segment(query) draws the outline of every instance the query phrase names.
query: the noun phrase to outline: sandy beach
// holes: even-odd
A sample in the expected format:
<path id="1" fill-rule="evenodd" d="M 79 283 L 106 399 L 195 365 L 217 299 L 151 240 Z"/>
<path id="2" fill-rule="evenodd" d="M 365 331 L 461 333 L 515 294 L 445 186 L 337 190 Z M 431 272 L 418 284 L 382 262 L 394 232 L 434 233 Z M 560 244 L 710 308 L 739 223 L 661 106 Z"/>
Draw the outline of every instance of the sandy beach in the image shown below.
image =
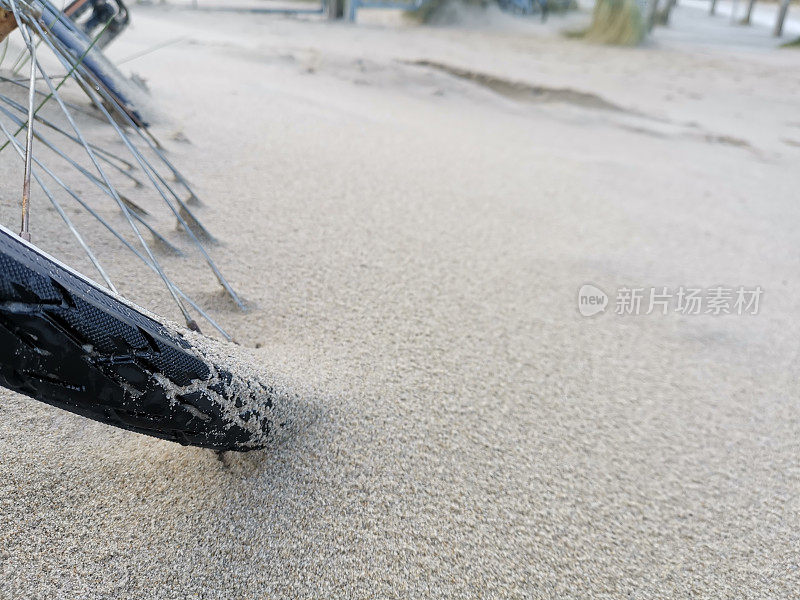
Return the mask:
<path id="1" fill-rule="evenodd" d="M 777 49 L 766 28 L 739 29 L 690 7 L 677 7 L 672 25 L 643 48 L 612 48 L 565 39 L 558 31 L 585 23 L 589 13 L 552 18 L 548 24 L 496 15 L 419 28 L 377 13 L 354 25 L 304 18 L 184 10 L 173 6 L 135 6 L 132 26 L 107 51 L 118 62 L 166 41 L 174 43 L 121 65 L 148 81 L 154 132 L 204 200 L 197 213 L 220 242 L 211 251 L 250 309 L 238 312 L 201 264 L 164 256 L 165 266 L 233 333 L 247 355 L 298 391 L 298 417 L 287 437 L 266 451 L 222 456 L 110 428 L 0 389 L 0 599 L 507 598 L 791 598 L 800 588 L 799 242 L 800 50 Z M 621 287 L 760 286 L 764 291 L 758 315 L 616 315 L 580 316 L 576 294 L 588 282 L 612 294 Z M 113 239 L 97 238 L 98 249 L 125 296 L 172 319 L 178 318 L 159 281 L 132 261 Z M 34 242 L 92 276 L 91 267 L 49 210 L 33 220 Z M 17 159 L 6 151 L 0 158 L 0 222 L 16 224 Z M 164 216 L 161 227 L 177 237 L 173 222 Z M 77 89 L 68 98 L 86 103 Z"/>

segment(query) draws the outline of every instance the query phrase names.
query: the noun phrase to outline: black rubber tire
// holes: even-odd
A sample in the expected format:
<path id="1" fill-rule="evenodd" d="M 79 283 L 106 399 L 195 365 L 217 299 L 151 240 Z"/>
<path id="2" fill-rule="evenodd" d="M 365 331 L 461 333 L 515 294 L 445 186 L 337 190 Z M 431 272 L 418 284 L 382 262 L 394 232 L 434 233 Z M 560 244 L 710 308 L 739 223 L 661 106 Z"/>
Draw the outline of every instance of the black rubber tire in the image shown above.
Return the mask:
<path id="1" fill-rule="evenodd" d="M 89 281 L 0 226 L 0 385 L 62 409 L 121 428 L 189 445 L 215 449 L 243 451 L 263 447 L 269 429 L 273 390 L 259 382 L 247 381 L 243 395 L 241 377 L 205 358 L 185 338 Z"/>

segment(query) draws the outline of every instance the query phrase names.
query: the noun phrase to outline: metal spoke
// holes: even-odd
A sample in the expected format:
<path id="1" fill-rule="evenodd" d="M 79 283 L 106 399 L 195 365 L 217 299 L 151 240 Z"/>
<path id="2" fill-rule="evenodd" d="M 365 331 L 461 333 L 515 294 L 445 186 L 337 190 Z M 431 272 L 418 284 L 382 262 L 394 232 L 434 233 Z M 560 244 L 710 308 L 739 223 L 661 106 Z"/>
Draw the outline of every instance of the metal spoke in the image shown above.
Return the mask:
<path id="1" fill-rule="evenodd" d="M 52 144 L 52 143 L 39 133 L 35 133 L 35 137 L 49 149 L 67 162 L 77 171 L 85 177 L 107 195 L 114 199 L 114 193 L 106 184 Z M 146 211 L 135 203 L 125 196 L 117 192 L 120 198 L 128 207 L 132 209 L 131 216 L 144 227 L 161 243 L 173 253 L 182 256 L 183 252 L 172 244 L 140 216 L 140 212 L 146 215 Z M 0 105 L 0 113 L 4 114 L 16 124 L 19 125 L 23 121 Z"/>
<path id="2" fill-rule="evenodd" d="M 138 187 L 143 187 L 142 183 L 125 169 L 117 164 L 107 156 L 111 154 L 94 144 L 90 144 L 93 150 L 98 154 L 98 158 L 111 167 L 130 180 Z M 61 134 L 77 144 L 81 144 L 78 139 L 42 116 L 35 114 L 34 120 Z M 25 107 L 6 96 L 0 94 L 0 101 L 21 112 L 26 112 Z M 117 158 L 112 155 L 113 158 Z"/>
<path id="3" fill-rule="evenodd" d="M 121 118 L 137 131 L 141 130 L 125 111 L 121 109 L 113 98 L 104 91 L 103 86 L 91 86 L 85 81 L 83 73 L 85 69 L 79 68 L 72 70 L 71 75 L 86 91 L 95 105 L 105 116 L 141 167 L 148 175 L 153 185 L 201 253 L 223 287 L 240 308 L 244 310 L 245 306 L 222 274 L 184 218 L 167 197 L 147 167 L 146 162 L 137 148 L 133 145 L 108 112 L 100 99 L 95 92 L 100 91 L 112 107 L 116 107 Z M 44 41 L 62 62 L 67 66 L 68 60 L 53 44 L 50 38 L 35 20 L 32 24 Z M 48 85 L 52 87 L 52 82 L 47 78 Z M 189 210 L 182 204 L 182 208 Z"/>
<path id="4" fill-rule="evenodd" d="M 30 36 L 24 36 L 24 40 L 30 54 L 31 60 L 30 77 L 28 99 L 28 117 L 24 163 L 24 176 L 22 194 L 22 210 L 20 236 L 27 241 L 32 240 L 29 230 L 31 165 L 34 131 L 33 115 L 34 111 L 36 75 L 36 44 L 32 43 Z M 19 26 L 20 20 L 17 5 L 12 3 L 12 11 Z"/>
<path id="5" fill-rule="evenodd" d="M 77 136 L 94 166 L 102 178 L 127 220 L 131 228 L 153 264 L 173 299 L 181 311 L 189 328 L 195 330 L 199 328 L 186 309 L 171 283 L 164 273 L 160 264 L 152 252 L 132 218 L 129 210 L 111 183 L 93 151 L 86 141 L 83 134 L 65 105 L 57 89 L 36 57 L 32 55 L 32 61 L 44 79 L 53 97 L 58 104 L 67 120 Z M 35 20 L 31 20 L 34 28 L 51 49 L 55 50 Z M 26 41 L 30 39 L 31 34 L 26 25 L 17 18 L 19 28 Z M 62 58 L 58 52 L 55 53 Z"/>
<path id="6" fill-rule="evenodd" d="M 102 122 L 105 123 L 104 119 L 100 116 L 76 104 L 64 101 L 65 105 L 77 112 L 84 114 Z M 29 86 L 15 79 L 0 75 L 0 81 L 12 84 L 18 87 L 21 87 L 27 90 Z M 35 93 L 39 96 L 49 96 L 46 93 L 36 89 Z M 44 80 L 40 77 L 37 77 L 37 81 Z"/>
<path id="7" fill-rule="evenodd" d="M 106 156 L 111 161 L 115 161 L 123 166 L 125 170 L 129 171 L 134 169 L 135 167 L 132 163 L 112 152 L 95 144 L 89 144 L 97 153 Z M 35 113 L 34 119 L 78 144 L 80 143 L 78 139 L 60 126 L 43 116 Z M 22 105 L 6 95 L 0 94 L 0 100 L 13 107 L 19 111 Z"/>
<path id="8" fill-rule="evenodd" d="M 102 103 L 95 100 L 93 96 L 95 92 L 99 93 L 127 125 L 131 127 L 152 151 L 170 171 L 178 182 L 189 192 L 190 198 L 186 201 L 200 203 L 199 199 L 178 169 L 173 166 L 160 149 L 161 145 L 148 129 L 142 127 L 130 117 L 129 112 L 118 104 L 116 100 L 109 94 L 102 85 L 93 85 L 85 79 L 92 79 L 92 75 L 82 68 L 72 69 L 68 74 L 86 91 L 97 107 L 106 117 L 119 134 L 123 142 L 130 147 L 133 141 L 121 131 Z M 135 150 L 131 150 L 137 160 L 146 172 L 148 168 L 158 180 L 170 193 L 178 203 L 182 211 L 189 216 L 189 220 L 200 230 L 203 236 L 213 241 L 214 237 L 205 228 L 195 216 L 187 205 L 166 181 L 156 168 L 151 164 L 140 150 L 134 146 Z M 57 38 L 52 38 L 48 36 L 45 41 L 64 65 L 69 65 L 69 52 Z M 157 185 L 153 182 L 154 186 L 161 195 L 165 202 L 169 203 Z M 44 36 L 44 30 L 37 25 L 39 33 Z M 179 221 L 181 216 L 176 215 Z"/>
<path id="9" fill-rule="evenodd" d="M 70 219 L 54 196 L 51 193 L 36 172 L 31 170 L 33 177 L 46 196 L 64 221 L 71 232 L 88 256 L 90 260 L 106 283 L 109 289 L 117 294 L 117 290 L 110 278 L 84 239 L 77 230 Z M 20 157 L 27 162 L 30 155 L 26 156 L 23 150 L 17 141 L 0 121 L 0 128 Z"/>
<path id="10" fill-rule="evenodd" d="M 109 21 L 103 29 L 91 42 L 79 58 L 71 62 L 67 65 L 69 68 L 68 72 L 61 80 L 55 88 L 56 92 L 65 83 L 73 72 L 78 68 L 100 38 L 110 23 Z M 32 43 L 32 39 L 30 29 L 23 29 L 18 10 L 17 3 L 22 3 L 22 0 L 17 0 L 17 2 L 12 1 L 11 4 L 14 17 L 24 41 L 29 48 Z M 26 3 L 30 12 L 26 14 L 27 21 L 26 24 L 29 28 L 32 25 L 42 32 L 37 21 L 41 15 L 38 10 L 35 11 Z M 34 112 L 37 112 L 53 97 L 53 91 L 44 98 Z M 31 57 L 35 60 L 35 52 L 30 52 Z M 0 151 L 6 147 L 9 143 L 5 143 L 0 149 Z M 32 77 L 32 81 L 36 82 L 35 73 Z M 29 86 L 29 93 L 36 93 L 30 91 L 34 86 Z M 40 42 L 47 40 L 43 37 L 40 37 Z M 35 16 L 31 16 L 30 11 L 32 11 Z M 60 19 L 64 18 L 58 13 Z M 52 45 L 48 44 L 53 50 Z M 6 4 L 10 0 L 6 0 Z"/>
<path id="11" fill-rule="evenodd" d="M 155 265 L 126 239 L 112 226 L 51 170 L 34 156 L 34 163 L 56 182 L 59 186 L 83 208 L 117 238 L 123 245 L 152 270 L 157 273 Z M 175 283 L 171 282 L 177 293 L 193 308 L 215 329 L 230 342 L 233 338 L 191 298 Z M 0 121 L 0 128 L 5 134 L 9 139 L 11 135 Z M 93 261 L 102 276 L 104 272 L 97 262 Z M 117 293 L 110 281 L 104 276 L 110 288 Z M 13 146 L 18 148 L 18 143 L 14 141 Z"/>

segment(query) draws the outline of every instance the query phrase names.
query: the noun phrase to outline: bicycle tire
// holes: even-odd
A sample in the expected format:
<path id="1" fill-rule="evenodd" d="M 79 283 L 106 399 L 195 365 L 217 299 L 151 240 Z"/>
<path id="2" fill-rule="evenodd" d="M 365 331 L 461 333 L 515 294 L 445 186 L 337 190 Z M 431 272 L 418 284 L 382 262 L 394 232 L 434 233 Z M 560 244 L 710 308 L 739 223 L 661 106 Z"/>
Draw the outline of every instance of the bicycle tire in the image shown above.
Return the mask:
<path id="1" fill-rule="evenodd" d="M 220 450 L 246 451 L 263 447 L 273 426 L 271 412 L 276 389 L 256 378 L 226 367 L 204 344 L 187 339 L 195 334 L 174 330 L 148 316 L 144 310 L 116 296 L 29 244 L 0 225 L 0 385 L 51 405 L 113 426 L 184 444 Z"/>

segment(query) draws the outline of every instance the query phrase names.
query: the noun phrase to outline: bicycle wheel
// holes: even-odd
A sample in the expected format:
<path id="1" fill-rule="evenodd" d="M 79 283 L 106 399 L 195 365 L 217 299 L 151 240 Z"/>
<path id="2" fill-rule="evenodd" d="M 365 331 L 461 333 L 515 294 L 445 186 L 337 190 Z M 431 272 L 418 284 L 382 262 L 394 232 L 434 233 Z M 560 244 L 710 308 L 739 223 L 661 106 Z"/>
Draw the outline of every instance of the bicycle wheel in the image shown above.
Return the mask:
<path id="1" fill-rule="evenodd" d="M 263 447 L 278 426 L 273 413 L 277 401 L 285 397 L 256 369 L 231 357 L 237 352 L 224 349 L 221 342 L 201 336 L 192 309 L 229 341 L 231 337 L 169 277 L 144 235 L 151 234 L 164 250 L 183 253 L 168 237 L 180 235 L 199 253 L 223 288 L 238 306 L 245 308 L 202 242 L 213 238 L 188 206 L 197 200 L 185 177 L 168 161 L 155 137 L 107 85 L 98 85 L 98 66 L 105 60 L 99 51 L 78 54 L 66 35 L 71 24 L 39 0 L 0 0 L 0 13 L 12 14 L 30 61 L 27 106 L 0 92 L 0 132 L 6 139 L 0 150 L 10 147 L 24 163 L 21 235 L 0 226 L 0 385 L 46 403 L 118 427 L 181 443 L 214 449 L 244 451 Z M 65 197 L 76 202 L 160 278 L 193 333 L 172 326 L 121 298 L 106 270 L 61 205 Z M 30 243 L 29 220 L 32 181 L 52 204 L 101 276 L 107 289 L 74 271 Z M 69 80 L 81 87 L 128 152 L 127 159 L 93 142 L 74 117 L 75 107 L 64 101 L 59 88 Z M 150 213 L 136 200 L 122 194 L 117 182 L 121 177 L 149 190 L 149 197 L 159 199 L 179 225 L 178 230 L 161 234 L 148 220 Z M 130 227 L 126 235 L 58 175 L 60 166 L 80 174 L 123 215 L 120 221 Z M 57 86 L 36 55 L 41 43 L 68 72 Z M 51 98 L 59 109 L 56 115 L 45 117 L 39 111 Z M 86 154 L 82 165 L 75 152 L 58 148 L 61 142 L 73 144 Z M 47 159 L 40 159 L 33 151 L 39 144 L 48 148 Z M 36 130 L 36 124 L 59 136 L 57 141 Z M 0 78 L 10 85 L 25 85 L 11 78 Z M 54 193 L 44 179 L 48 178 L 58 186 Z M 45 83 L 44 91 L 36 88 L 38 81 Z M 36 107 L 37 93 L 45 99 Z M 15 138 L 25 131 L 25 141 Z"/>

